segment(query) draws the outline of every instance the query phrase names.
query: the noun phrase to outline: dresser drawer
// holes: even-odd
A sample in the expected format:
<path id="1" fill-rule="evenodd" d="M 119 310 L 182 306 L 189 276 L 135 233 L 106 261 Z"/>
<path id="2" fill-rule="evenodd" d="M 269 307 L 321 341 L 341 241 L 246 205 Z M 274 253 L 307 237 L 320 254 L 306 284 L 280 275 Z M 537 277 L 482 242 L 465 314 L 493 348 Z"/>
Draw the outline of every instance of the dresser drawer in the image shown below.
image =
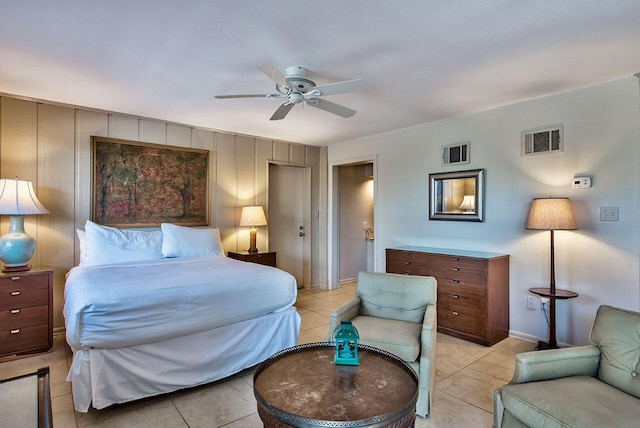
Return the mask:
<path id="1" fill-rule="evenodd" d="M 484 318 L 477 317 L 472 313 L 461 310 L 455 310 L 449 309 L 443 306 L 438 306 L 437 310 L 438 326 L 441 327 L 458 331 L 481 337 L 485 336 L 485 327 L 486 323 Z"/>
<path id="2" fill-rule="evenodd" d="M 473 270 L 465 267 L 453 265 L 449 266 L 443 265 L 436 265 L 431 269 L 432 275 L 438 278 L 449 279 L 453 281 L 477 283 L 485 283 L 487 279 L 487 272 L 483 270 Z"/>
<path id="3" fill-rule="evenodd" d="M 485 318 L 486 304 L 485 294 L 477 290 L 484 290 L 484 287 L 471 288 L 467 286 L 455 287 L 440 287 L 438 283 L 438 301 L 437 306 L 449 310 L 456 312 L 463 312 L 481 318 Z"/>
<path id="4" fill-rule="evenodd" d="M 38 349 L 45 349 L 49 348 L 49 328 L 48 324 L 34 326 L 11 330 L 4 331 L 0 331 L 0 355 L 14 353 L 17 349 L 20 352 L 26 352 Z"/>
<path id="5" fill-rule="evenodd" d="M 0 331 L 14 330 L 17 329 L 42 324 L 47 324 L 49 316 L 48 310 L 48 306 L 36 306 L 38 307 L 33 307 L 18 309 L 14 309 L 0 312 Z"/>
<path id="6" fill-rule="evenodd" d="M 49 299 L 49 291 L 46 287 L 41 289 L 9 289 L 0 291 L 0 311 L 4 311 L 29 307 L 48 305 Z"/>

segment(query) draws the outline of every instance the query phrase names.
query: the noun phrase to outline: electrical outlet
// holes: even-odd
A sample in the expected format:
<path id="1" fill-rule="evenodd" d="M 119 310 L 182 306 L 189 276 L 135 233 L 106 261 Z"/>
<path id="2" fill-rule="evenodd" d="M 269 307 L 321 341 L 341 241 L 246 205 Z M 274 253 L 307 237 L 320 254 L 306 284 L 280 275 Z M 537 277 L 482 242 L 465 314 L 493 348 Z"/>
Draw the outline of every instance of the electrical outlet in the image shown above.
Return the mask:
<path id="1" fill-rule="evenodd" d="M 536 308 L 535 303 L 536 305 L 536 297 L 531 296 L 527 296 L 527 309 L 530 310 L 535 310 Z"/>
<path id="2" fill-rule="evenodd" d="M 600 221 L 619 221 L 619 207 L 600 207 Z"/>

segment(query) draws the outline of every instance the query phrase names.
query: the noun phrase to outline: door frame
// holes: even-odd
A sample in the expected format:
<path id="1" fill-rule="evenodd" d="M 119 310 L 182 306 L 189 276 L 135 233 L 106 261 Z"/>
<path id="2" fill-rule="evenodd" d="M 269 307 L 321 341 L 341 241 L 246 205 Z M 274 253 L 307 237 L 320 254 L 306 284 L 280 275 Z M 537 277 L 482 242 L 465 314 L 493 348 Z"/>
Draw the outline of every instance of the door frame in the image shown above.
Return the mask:
<path id="1" fill-rule="evenodd" d="M 300 168 L 304 168 L 305 176 L 303 188 L 303 223 L 305 234 L 303 238 L 303 288 L 311 288 L 311 244 L 313 231 L 311 227 L 311 187 L 312 177 L 310 165 L 285 162 L 273 160 L 267 160 L 266 177 L 267 212 L 269 212 L 270 185 L 269 181 L 270 173 L 270 167 L 273 165 Z"/>
<path id="2" fill-rule="evenodd" d="M 328 230 L 327 237 L 328 241 L 327 245 L 329 252 L 327 259 L 328 281 L 328 289 L 334 289 L 339 288 L 339 264 L 340 258 L 339 249 L 340 245 L 339 234 L 339 216 L 340 212 L 339 201 L 339 167 L 344 166 L 366 163 L 372 163 L 373 168 L 374 190 L 374 212 L 375 236 L 379 233 L 378 225 L 381 223 L 378 220 L 378 188 L 377 184 L 378 176 L 377 165 L 378 167 L 377 154 L 354 158 L 329 162 L 328 187 L 329 192 L 328 199 Z M 377 271 L 378 238 L 373 239 L 374 255 L 373 270 Z"/>

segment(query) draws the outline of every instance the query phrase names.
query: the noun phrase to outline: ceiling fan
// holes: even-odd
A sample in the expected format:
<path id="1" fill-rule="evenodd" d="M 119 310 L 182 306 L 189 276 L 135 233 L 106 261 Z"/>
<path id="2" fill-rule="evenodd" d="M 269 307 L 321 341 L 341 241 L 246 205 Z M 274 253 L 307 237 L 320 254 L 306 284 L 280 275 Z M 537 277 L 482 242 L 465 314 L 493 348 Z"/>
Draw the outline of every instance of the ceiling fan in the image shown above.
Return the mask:
<path id="1" fill-rule="evenodd" d="M 216 99 L 249 98 L 281 98 L 286 99 L 274 113 L 269 120 L 279 120 L 284 119 L 294 105 L 304 102 L 308 105 L 337 115 L 346 118 L 353 116 L 356 111 L 341 105 L 322 99 L 323 96 L 365 91 L 368 89 L 368 84 L 363 79 L 358 79 L 316 86 L 315 82 L 306 78 L 306 70 L 298 66 L 288 67 L 284 74 L 274 67 L 262 65 L 256 67 L 275 83 L 277 93 L 265 94 L 215 95 Z"/>

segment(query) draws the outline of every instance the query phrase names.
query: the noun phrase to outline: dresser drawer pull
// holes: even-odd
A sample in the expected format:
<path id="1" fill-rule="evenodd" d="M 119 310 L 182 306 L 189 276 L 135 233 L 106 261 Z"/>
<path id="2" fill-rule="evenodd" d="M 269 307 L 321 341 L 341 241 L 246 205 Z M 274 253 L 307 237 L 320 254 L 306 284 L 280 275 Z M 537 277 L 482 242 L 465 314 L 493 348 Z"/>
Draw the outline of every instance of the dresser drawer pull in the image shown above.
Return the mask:
<path id="1" fill-rule="evenodd" d="M 20 313 L 20 309 L 13 309 L 9 312 L 12 314 L 16 314 Z"/>
<path id="2" fill-rule="evenodd" d="M 11 294 L 11 296 L 17 296 L 21 294 L 21 291 L 13 291 L 9 294 Z"/>
<path id="3" fill-rule="evenodd" d="M 20 333 L 20 329 L 13 329 L 15 330 L 11 330 L 10 333 L 13 334 L 18 334 Z"/>
<path id="4" fill-rule="evenodd" d="M 455 284 L 459 284 L 460 282 L 460 280 L 453 280 L 451 281 Z"/>
<path id="5" fill-rule="evenodd" d="M 460 296 L 455 294 L 452 295 L 453 299 L 459 299 Z"/>
<path id="6" fill-rule="evenodd" d="M 11 281 L 16 281 L 20 280 L 20 277 L 18 276 L 14 276 L 16 277 L 11 277 Z"/>
<path id="7" fill-rule="evenodd" d="M 404 261 L 402 262 L 406 265 L 410 265 L 412 263 L 409 261 Z"/>
<path id="8" fill-rule="evenodd" d="M 452 260 L 454 261 L 458 261 L 461 260 L 457 257 L 452 257 Z"/>
<path id="9" fill-rule="evenodd" d="M 457 272 L 460 271 L 460 268 L 455 267 L 453 268 L 452 269 L 452 270 Z"/>
<path id="10" fill-rule="evenodd" d="M 459 312 L 455 311 L 454 311 L 451 313 L 455 316 L 459 316 Z"/>

